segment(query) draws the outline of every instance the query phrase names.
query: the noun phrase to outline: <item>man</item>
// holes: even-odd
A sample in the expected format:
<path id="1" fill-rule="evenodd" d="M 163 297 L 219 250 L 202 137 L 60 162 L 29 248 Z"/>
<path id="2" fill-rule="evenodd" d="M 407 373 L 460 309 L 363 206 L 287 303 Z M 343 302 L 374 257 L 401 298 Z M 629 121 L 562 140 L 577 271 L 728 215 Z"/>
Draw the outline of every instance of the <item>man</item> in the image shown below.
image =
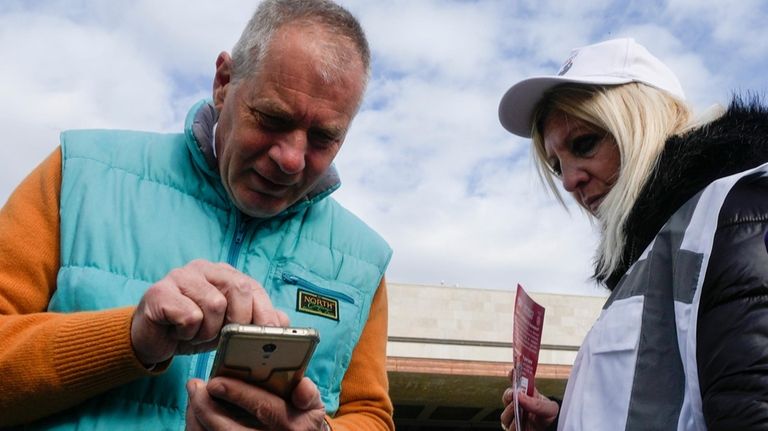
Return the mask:
<path id="1" fill-rule="evenodd" d="M 369 50 L 361 27 L 347 11 L 327 0 L 268 0 L 261 4 L 230 55 L 222 52 L 217 59 L 212 102 L 201 102 L 190 111 L 183 134 L 173 135 L 119 131 L 73 131 L 62 133 L 61 146 L 24 181 L 0 212 L 0 372 L 0 426 L 27 424 L 38 428 L 85 429 L 227 429 L 254 424 L 260 429 L 320 430 L 393 429 L 385 366 L 387 307 L 383 274 L 392 253 L 385 241 L 328 196 L 339 184 L 332 162 L 359 107 L 369 72 Z M 322 337 L 306 374 L 288 401 L 237 379 L 217 378 L 205 382 L 221 327 L 229 322 L 316 327 Z M 330 305 L 319 312 L 306 305 L 314 299 Z"/>

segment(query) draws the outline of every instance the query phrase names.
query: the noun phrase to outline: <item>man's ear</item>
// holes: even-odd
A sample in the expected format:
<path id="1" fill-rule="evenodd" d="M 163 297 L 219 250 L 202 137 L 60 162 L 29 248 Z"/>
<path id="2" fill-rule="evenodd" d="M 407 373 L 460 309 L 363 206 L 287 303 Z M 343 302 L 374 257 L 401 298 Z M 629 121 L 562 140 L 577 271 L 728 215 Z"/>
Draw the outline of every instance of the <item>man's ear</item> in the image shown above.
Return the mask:
<path id="1" fill-rule="evenodd" d="M 227 52 L 221 52 L 217 58 L 216 63 L 216 70 L 213 85 L 213 99 L 214 107 L 219 111 L 221 111 L 228 87 L 231 82 L 232 64 L 232 60 L 230 56 Z"/>

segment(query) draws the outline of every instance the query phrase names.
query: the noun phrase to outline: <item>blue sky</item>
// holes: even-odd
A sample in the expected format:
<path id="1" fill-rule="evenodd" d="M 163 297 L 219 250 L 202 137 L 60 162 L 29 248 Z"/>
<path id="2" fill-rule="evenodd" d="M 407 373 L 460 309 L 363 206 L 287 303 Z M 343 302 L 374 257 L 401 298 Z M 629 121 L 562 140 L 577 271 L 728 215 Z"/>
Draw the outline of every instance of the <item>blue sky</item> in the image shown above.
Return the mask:
<path id="1" fill-rule="evenodd" d="M 544 190 L 534 172 L 527 141 L 505 133 L 497 121 L 497 102 L 509 85 L 529 75 L 555 73 L 572 48 L 615 37 L 632 36 L 676 71 L 693 108 L 700 112 L 713 103 L 727 104 L 733 91 L 765 94 L 765 71 L 768 64 L 768 4 L 762 1 L 680 0 L 661 1 L 553 0 L 346 0 L 341 2 L 360 18 L 371 42 L 374 72 L 364 104 L 336 161 L 344 184 L 334 196 L 380 232 L 396 250 L 387 278 L 394 282 L 512 290 L 520 282 L 530 291 L 599 295 L 605 294 L 588 280 L 596 235 L 586 217 L 572 204 L 565 210 Z M 58 133 L 64 129 L 101 127 L 178 131 L 188 108 L 198 99 L 209 96 L 216 55 L 234 44 L 257 1 L 182 0 L 115 2 L 95 0 L 5 0 L 0 5 L 0 126 L 4 133 L 4 154 L 0 161 L 0 204 L 29 171 L 58 145 Z"/>

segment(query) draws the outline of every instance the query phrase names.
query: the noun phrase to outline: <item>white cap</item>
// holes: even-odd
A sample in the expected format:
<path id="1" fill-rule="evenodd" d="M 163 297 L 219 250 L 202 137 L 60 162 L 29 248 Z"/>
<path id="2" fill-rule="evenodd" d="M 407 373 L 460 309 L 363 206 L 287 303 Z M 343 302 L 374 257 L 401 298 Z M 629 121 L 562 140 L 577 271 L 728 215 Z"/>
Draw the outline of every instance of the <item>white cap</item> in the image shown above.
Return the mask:
<path id="1" fill-rule="evenodd" d="M 633 82 L 640 82 L 667 92 L 681 100 L 685 98 L 680 82 L 672 71 L 644 47 L 631 38 L 625 38 L 605 41 L 573 50 L 556 75 L 531 77 L 514 84 L 502 97 L 499 107 L 499 119 L 504 128 L 516 135 L 528 138 L 531 136 L 533 110 L 539 102 L 546 91 L 560 84 L 573 83 L 604 85 L 615 85 Z"/>

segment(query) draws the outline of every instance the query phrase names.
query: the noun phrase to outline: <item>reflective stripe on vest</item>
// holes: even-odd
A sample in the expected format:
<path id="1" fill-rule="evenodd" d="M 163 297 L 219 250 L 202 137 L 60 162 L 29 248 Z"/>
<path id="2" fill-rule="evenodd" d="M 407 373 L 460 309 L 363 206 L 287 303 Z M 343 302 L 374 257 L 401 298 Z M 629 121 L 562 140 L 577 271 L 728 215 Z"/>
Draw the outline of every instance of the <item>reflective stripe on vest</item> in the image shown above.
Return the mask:
<path id="1" fill-rule="evenodd" d="M 696 337 L 698 306 L 718 221 L 719 212 L 728 193 L 737 182 L 768 176 L 768 163 L 757 168 L 717 180 L 693 197 L 670 218 L 638 260 L 627 272 L 609 297 L 601 314 L 583 342 L 568 382 L 557 430 L 620 430 L 637 431 L 654 429 L 665 430 L 705 430 L 696 357 Z"/>

